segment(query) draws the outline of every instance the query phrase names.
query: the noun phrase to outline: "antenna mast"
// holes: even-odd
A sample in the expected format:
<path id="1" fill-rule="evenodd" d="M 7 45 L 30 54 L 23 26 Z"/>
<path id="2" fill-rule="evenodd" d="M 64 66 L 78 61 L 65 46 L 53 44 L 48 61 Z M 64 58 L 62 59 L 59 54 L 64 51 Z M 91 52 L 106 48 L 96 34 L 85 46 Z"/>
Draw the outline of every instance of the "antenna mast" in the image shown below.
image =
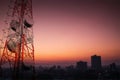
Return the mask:
<path id="1" fill-rule="evenodd" d="M 3 68 L 8 66 L 12 73 L 12 75 L 11 75 L 14 80 L 18 80 L 25 77 L 24 74 L 28 73 L 28 72 L 33 75 L 34 75 L 34 53 L 33 36 L 33 22 L 32 5 L 32 0 L 10 0 L 11 6 L 10 4 L 9 9 L 7 15 L 8 19 L 4 22 L 6 23 L 8 27 L 6 29 L 8 34 L 7 34 L 5 43 L 3 51 L 0 62 L 0 69 L 3 75 L 5 74 Z M 30 74 L 29 76 L 31 77 Z"/>

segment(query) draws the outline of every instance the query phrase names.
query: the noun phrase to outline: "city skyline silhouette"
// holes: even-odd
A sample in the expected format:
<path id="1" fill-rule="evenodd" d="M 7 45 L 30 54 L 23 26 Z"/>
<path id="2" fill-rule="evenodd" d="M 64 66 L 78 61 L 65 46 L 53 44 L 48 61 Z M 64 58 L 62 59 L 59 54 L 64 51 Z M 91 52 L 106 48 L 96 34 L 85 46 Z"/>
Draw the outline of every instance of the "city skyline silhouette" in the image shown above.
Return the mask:
<path id="1" fill-rule="evenodd" d="M 0 5 L 0 80 L 120 80 L 120 4 L 119 0 L 79 0 L 1 0 Z"/>
<path id="2" fill-rule="evenodd" d="M 36 65 L 52 65 L 56 64 L 61 65 L 66 65 L 75 64 L 76 61 L 78 61 L 82 60 L 88 62 L 88 65 L 91 65 L 90 56 L 95 54 L 98 55 L 102 56 L 102 64 L 105 65 L 115 62 L 116 64 L 120 64 L 120 36 L 119 38 L 120 30 L 120 23 L 119 25 L 120 17 L 120 6 L 118 0 L 110 1 L 104 0 L 106 1 L 100 0 L 102 1 L 90 1 L 64 0 L 57 0 L 59 1 L 51 0 L 53 1 L 45 0 L 46 1 L 40 0 L 34 0 L 33 2 L 33 6 L 34 26 L 34 39 L 35 53 L 35 57 Z M 6 26 L 4 22 L 4 20 L 6 17 L 9 1 L 7 0 L 1 0 L 0 7 L 0 25 L 1 23 L 0 30 L 1 28 L 0 35 L 1 33 L 0 38 L 2 37 L 2 29 Z"/>

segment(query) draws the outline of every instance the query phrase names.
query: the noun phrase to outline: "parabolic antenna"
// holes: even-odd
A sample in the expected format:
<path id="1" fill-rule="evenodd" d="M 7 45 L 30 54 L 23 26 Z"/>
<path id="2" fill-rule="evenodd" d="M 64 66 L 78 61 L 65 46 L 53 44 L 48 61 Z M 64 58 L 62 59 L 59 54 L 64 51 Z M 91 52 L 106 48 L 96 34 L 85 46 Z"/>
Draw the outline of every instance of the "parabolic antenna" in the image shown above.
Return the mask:
<path id="1" fill-rule="evenodd" d="M 24 26 L 27 28 L 31 28 L 33 25 L 33 21 L 30 19 L 26 19 L 28 20 L 24 20 Z"/>
<path id="2" fill-rule="evenodd" d="M 25 1 L 19 0 L 17 2 L 18 7 L 19 6 L 23 3 L 21 2 L 25 2 L 22 4 L 25 4 L 29 1 L 27 0 L 23 0 Z"/>
<path id="3" fill-rule="evenodd" d="M 33 41 L 34 40 L 30 37 L 28 38 L 27 39 L 28 43 L 32 43 Z"/>
<path id="4" fill-rule="evenodd" d="M 8 40 L 7 47 L 9 51 L 15 53 L 17 51 L 18 47 L 17 48 L 19 41 L 20 43 L 20 35 L 19 35 L 16 33 L 8 35 Z"/>
<path id="5" fill-rule="evenodd" d="M 17 31 L 20 25 L 18 21 L 14 20 L 12 20 L 10 24 L 10 27 L 13 31 Z"/>
<path id="6" fill-rule="evenodd" d="M 17 42 L 16 42 L 12 39 L 11 38 L 8 42 L 7 47 L 9 51 L 15 53 L 17 50 Z"/>
<path id="7" fill-rule="evenodd" d="M 30 28 L 31 28 L 33 24 L 30 23 L 25 20 L 24 23 L 25 27 Z"/>

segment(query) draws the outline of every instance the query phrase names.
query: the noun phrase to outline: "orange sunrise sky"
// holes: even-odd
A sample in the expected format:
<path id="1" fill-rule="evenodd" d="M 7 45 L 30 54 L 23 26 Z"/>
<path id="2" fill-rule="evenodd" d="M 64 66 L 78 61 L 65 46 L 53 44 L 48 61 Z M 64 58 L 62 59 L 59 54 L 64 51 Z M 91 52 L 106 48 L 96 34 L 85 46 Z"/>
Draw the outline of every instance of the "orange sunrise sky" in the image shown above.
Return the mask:
<path id="1" fill-rule="evenodd" d="M 35 56 L 36 64 L 44 65 L 45 64 L 72 64 L 80 60 L 87 61 L 90 65 L 90 57 L 95 54 L 101 56 L 102 58 L 103 64 L 108 64 L 112 62 L 120 63 L 120 6 L 116 1 L 112 2 L 105 0 L 107 1 L 98 1 L 100 2 L 94 1 L 89 1 L 67 0 L 33 0 L 33 7 L 34 27 L 33 25 L 34 36 Z M 2 29 L 4 25 L 4 19 L 6 15 L 8 0 L 1 0 L 0 5 L 0 24 L 1 24 L 0 28 Z"/>

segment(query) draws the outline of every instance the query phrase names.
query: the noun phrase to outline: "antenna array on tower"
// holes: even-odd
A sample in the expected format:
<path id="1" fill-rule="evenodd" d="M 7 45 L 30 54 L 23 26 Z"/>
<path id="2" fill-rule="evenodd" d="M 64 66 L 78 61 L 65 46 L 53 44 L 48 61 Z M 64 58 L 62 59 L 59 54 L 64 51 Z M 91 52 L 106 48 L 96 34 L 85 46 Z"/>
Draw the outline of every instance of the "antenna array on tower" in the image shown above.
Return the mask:
<path id="1" fill-rule="evenodd" d="M 5 72 L 4 71 L 5 67 L 9 68 L 10 72 L 9 78 L 11 75 L 11 79 L 18 80 L 23 78 L 23 80 L 25 76 L 23 75 L 29 72 L 33 77 L 34 73 L 34 53 L 33 36 L 33 22 L 32 5 L 32 0 L 10 0 L 10 5 L 7 14 L 7 18 L 5 22 L 7 24 L 6 31 L 7 34 L 6 39 L 4 42 L 4 46 L 1 53 L 0 66 L 1 78 L 3 78 L 7 77 Z M 31 77 L 30 75 L 29 77 Z"/>

